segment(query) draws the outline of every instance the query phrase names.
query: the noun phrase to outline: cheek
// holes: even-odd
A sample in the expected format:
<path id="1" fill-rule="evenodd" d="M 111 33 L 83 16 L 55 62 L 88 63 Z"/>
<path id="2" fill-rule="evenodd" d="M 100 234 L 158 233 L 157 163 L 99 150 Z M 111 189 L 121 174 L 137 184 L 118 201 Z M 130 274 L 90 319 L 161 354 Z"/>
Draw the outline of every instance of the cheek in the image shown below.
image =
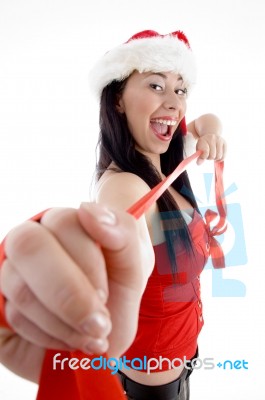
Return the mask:
<path id="1" fill-rule="evenodd" d="M 135 128 L 143 126 L 149 119 L 148 108 L 141 99 L 135 98 L 133 102 L 132 101 L 130 105 L 127 105 L 126 109 L 126 113 L 127 121 L 129 127 L 133 127 Z"/>
<path id="2" fill-rule="evenodd" d="M 183 109 L 183 115 L 185 115 L 187 108 L 187 104 L 185 100 L 183 103 L 182 111 Z"/>
<path id="3" fill-rule="evenodd" d="M 149 126 L 150 115 L 152 115 L 153 110 L 150 106 L 150 100 L 151 99 L 147 100 L 147 96 L 144 96 L 143 93 L 138 90 L 127 90 L 124 94 L 123 98 L 124 110 L 126 115 L 127 121 L 128 126 L 132 134 L 136 134 L 144 129 Z"/>

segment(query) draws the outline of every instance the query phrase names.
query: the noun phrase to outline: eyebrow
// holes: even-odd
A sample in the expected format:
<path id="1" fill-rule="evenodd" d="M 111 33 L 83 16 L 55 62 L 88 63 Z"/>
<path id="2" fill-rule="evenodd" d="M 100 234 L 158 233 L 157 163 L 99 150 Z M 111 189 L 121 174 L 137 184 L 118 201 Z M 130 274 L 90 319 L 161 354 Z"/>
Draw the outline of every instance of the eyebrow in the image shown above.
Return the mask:
<path id="1" fill-rule="evenodd" d="M 159 72 L 150 72 L 149 76 L 152 75 L 156 75 L 160 76 L 165 79 L 169 78 L 164 74 Z M 179 75 L 178 81 L 182 81 L 183 83 L 183 78 L 180 76 Z"/>

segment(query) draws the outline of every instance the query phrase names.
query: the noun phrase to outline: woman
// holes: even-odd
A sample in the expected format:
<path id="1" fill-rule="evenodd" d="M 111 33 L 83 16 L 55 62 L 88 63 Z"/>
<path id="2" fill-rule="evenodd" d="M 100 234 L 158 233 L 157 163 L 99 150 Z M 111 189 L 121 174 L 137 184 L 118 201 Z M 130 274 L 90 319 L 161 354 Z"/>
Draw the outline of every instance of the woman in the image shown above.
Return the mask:
<path id="1" fill-rule="evenodd" d="M 187 40 L 183 33 L 177 32 L 169 36 L 163 36 L 151 31 L 144 31 L 135 35 L 125 44 L 106 54 L 96 66 L 96 77 L 94 81 L 101 96 L 101 107 L 98 173 L 97 202 L 124 210 L 143 196 L 166 176 L 170 174 L 183 159 L 183 137 L 186 133 L 184 121 L 187 95 L 193 84 L 195 74 L 191 51 Z M 197 336 L 203 324 L 202 317 L 198 278 L 208 257 L 207 250 L 208 240 L 189 181 L 187 174 L 183 173 L 149 210 L 138 226 L 145 247 L 150 253 L 150 238 L 154 249 L 156 264 L 151 274 L 141 301 L 139 324 L 136 338 L 125 354 L 128 359 L 139 358 L 157 359 L 161 356 L 171 360 L 175 358 L 190 359 L 195 356 L 197 344 Z M 184 367 L 170 370 L 165 364 L 150 375 L 133 369 L 123 369 L 122 380 L 127 387 L 130 398 L 155 398 L 158 392 L 162 399 L 166 398 L 165 386 L 159 387 L 177 379 L 180 375 L 184 376 Z M 221 137 L 208 130 L 196 130 L 199 120 L 187 127 L 196 136 L 200 138 L 197 144 L 198 149 L 208 147 L 208 158 L 219 160 L 224 158 L 225 144 Z M 203 116 L 201 120 L 217 120 L 212 116 Z M 188 392 L 188 378 L 181 390 Z M 178 281 L 183 274 L 187 274 L 185 282 Z M 206 248 L 205 255 L 199 249 L 202 244 Z M 168 398 L 176 398 L 171 388 Z M 140 387 L 139 383 L 153 388 Z M 161 229 L 161 218 L 165 226 Z M 212 131 L 219 133 L 219 129 Z"/>
<path id="2" fill-rule="evenodd" d="M 6 239 L 5 248 L 7 257 L 3 264 L 1 274 L 1 288 L 5 298 L 5 313 L 7 321 L 17 334 L 11 333 L 7 325 L 1 332 L 0 360 L 12 370 L 28 379 L 38 382 L 45 348 L 68 349 L 76 348 L 87 352 L 103 353 L 107 350 L 109 355 L 117 358 L 124 354 L 129 359 L 146 357 L 156 359 L 160 356 L 169 360 L 180 359 L 179 368 L 170 369 L 170 365 L 156 366 L 149 375 L 143 370 L 122 368 L 120 378 L 129 399 L 189 399 L 189 369 L 184 368 L 182 361 L 196 356 L 198 335 L 203 323 L 199 290 L 199 276 L 208 257 L 207 231 L 201 217 L 186 173 L 182 174 L 140 220 L 136 223 L 125 211 L 174 169 L 183 159 L 183 139 L 186 132 L 185 117 L 187 96 L 195 81 L 195 67 L 192 53 L 185 34 L 178 32 L 163 36 L 153 31 L 144 31 L 135 35 L 126 43 L 109 52 L 99 61 L 91 75 L 93 84 L 101 99 L 100 120 L 99 159 L 97 169 L 96 204 L 85 204 L 78 210 L 51 210 L 36 218 L 41 224 L 29 221 L 12 231 Z M 220 122 L 214 115 L 208 114 L 189 124 L 187 129 L 197 138 L 197 149 L 202 150 L 201 160 L 206 159 L 222 160 L 225 153 L 225 143 L 221 136 Z M 33 271 L 38 263 L 38 273 Z"/>

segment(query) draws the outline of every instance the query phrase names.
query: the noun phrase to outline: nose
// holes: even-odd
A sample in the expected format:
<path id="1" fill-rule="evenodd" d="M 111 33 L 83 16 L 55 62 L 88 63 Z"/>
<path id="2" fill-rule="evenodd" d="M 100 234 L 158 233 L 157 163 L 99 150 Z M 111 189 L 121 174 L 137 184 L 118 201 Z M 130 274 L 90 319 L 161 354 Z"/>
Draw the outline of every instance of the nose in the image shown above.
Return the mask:
<path id="1" fill-rule="evenodd" d="M 164 108 L 168 110 L 175 111 L 177 111 L 180 117 L 182 117 L 185 115 L 186 107 L 186 101 L 184 96 L 179 95 L 173 91 L 172 91 L 165 93 L 164 104 Z"/>

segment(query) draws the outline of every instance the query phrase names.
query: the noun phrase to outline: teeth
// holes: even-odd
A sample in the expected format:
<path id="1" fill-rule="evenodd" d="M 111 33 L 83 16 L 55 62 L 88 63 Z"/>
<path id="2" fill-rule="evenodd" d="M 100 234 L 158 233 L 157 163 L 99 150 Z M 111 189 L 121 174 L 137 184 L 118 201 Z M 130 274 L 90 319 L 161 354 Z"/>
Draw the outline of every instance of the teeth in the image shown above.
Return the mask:
<path id="1" fill-rule="evenodd" d="M 177 121 L 169 120 L 156 119 L 152 121 L 154 121 L 154 122 L 163 124 L 171 126 L 175 126 L 177 123 Z"/>

